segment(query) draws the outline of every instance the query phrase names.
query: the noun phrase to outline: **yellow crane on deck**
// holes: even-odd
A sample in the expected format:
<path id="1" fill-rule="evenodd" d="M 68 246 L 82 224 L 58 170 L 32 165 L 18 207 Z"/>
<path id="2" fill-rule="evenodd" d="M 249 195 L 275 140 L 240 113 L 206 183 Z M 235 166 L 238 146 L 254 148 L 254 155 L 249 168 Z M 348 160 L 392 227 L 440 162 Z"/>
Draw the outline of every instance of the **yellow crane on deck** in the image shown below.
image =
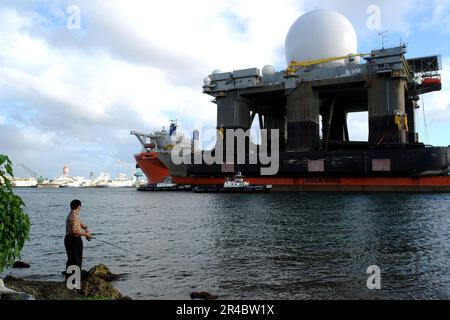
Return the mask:
<path id="1" fill-rule="evenodd" d="M 368 56 L 368 54 L 350 54 L 350 55 L 328 58 L 324 59 L 312 60 L 300 62 L 293 60 L 289 65 L 285 72 L 287 76 L 294 75 L 301 69 L 304 68 L 316 65 L 332 62 L 340 60 L 350 59 L 356 57 L 361 57 Z"/>

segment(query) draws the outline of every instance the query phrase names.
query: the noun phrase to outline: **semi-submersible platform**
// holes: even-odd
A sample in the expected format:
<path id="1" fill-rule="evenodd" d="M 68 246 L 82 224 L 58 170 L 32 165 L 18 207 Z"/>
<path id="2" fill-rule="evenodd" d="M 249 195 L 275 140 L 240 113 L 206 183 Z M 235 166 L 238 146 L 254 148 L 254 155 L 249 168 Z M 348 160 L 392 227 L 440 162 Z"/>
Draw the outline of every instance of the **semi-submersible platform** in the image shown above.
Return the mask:
<path id="1" fill-rule="evenodd" d="M 430 147 L 419 141 L 415 119 L 421 95 L 441 90 L 441 56 L 432 56 L 410 59 L 405 58 L 406 45 L 375 50 L 368 54 L 356 54 L 356 34 L 350 22 L 339 13 L 323 10 L 308 13 L 298 19 L 289 32 L 286 42 L 287 69 L 277 72 L 270 66 L 265 66 L 261 72 L 255 68 L 226 72 L 216 71 L 204 80 L 203 92 L 213 97 L 217 108 L 217 129 L 221 132 L 225 130 L 250 129 L 254 121 L 259 121 L 259 127 L 268 130 L 279 129 L 279 169 L 277 174 L 272 176 L 261 176 L 261 164 L 240 164 L 236 162 L 208 165 L 204 163 L 175 165 L 171 160 L 170 153 L 174 146 L 161 146 L 154 140 L 155 136 L 136 134 L 142 143 L 144 151 L 134 157 L 152 185 L 170 175 L 174 182 L 181 185 L 222 185 L 225 178 L 239 171 L 253 184 L 273 185 L 273 191 L 354 191 L 358 192 L 397 191 L 426 192 L 450 192 L 450 147 Z M 368 112 L 368 141 L 350 141 L 348 115 L 355 112 Z M 270 151 L 274 142 L 269 140 L 267 147 Z M 217 140 L 227 138 L 218 134 Z M 227 143 L 221 140 L 221 146 Z"/>

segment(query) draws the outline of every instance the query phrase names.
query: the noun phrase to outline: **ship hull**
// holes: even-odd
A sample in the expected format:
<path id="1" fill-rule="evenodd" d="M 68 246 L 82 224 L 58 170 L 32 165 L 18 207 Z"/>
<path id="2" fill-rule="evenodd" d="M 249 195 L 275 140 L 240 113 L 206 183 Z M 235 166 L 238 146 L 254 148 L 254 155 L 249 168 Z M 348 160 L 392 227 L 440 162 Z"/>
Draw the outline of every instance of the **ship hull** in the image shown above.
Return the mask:
<path id="1" fill-rule="evenodd" d="M 416 192 L 420 193 L 429 192 L 441 192 L 446 193 L 450 192 L 450 176 L 442 176 L 426 177 L 422 176 L 420 177 L 249 177 L 245 179 L 254 185 L 272 185 L 272 192 L 300 191 L 301 192 Z M 223 184 L 223 178 L 189 177 L 177 177 L 173 180 L 179 184 L 204 185 L 219 185 Z"/>
<path id="2" fill-rule="evenodd" d="M 149 184 L 156 184 L 164 181 L 165 178 L 170 175 L 168 167 L 161 161 L 159 152 L 145 152 L 147 153 L 142 153 L 135 155 L 135 159 L 138 165 L 147 178 Z"/>
<path id="3" fill-rule="evenodd" d="M 450 177 L 448 173 L 449 165 L 448 158 L 449 148 L 428 148 L 423 150 L 405 151 L 397 154 L 392 150 L 376 151 L 363 153 L 357 152 L 335 152 L 331 154 L 321 154 L 318 159 L 323 159 L 322 172 L 310 172 L 307 159 L 314 159 L 313 154 L 295 153 L 285 153 L 281 155 L 281 163 L 294 163 L 294 165 L 281 165 L 279 174 L 275 176 L 262 176 L 258 174 L 261 166 L 241 166 L 238 170 L 243 172 L 247 180 L 253 185 L 273 185 L 273 192 L 293 191 L 306 192 L 413 192 L 421 193 L 430 192 L 450 192 Z M 144 153 L 135 157 L 143 172 L 149 179 L 149 184 L 161 183 L 169 174 L 178 185 L 204 186 L 219 186 L 223 185 L 225 178 L 230 176 L 237 168 L 233 165 L 225 173 L 223 165 L 194 165 L 181 168 L 170 163 L 158 153 L 150 154 Z M 390 159 L 386 168 L 381 167 L 375 172 L 377 162 L 372 159 Z M 177 168 L 176 172 L 172 167 Z"/>

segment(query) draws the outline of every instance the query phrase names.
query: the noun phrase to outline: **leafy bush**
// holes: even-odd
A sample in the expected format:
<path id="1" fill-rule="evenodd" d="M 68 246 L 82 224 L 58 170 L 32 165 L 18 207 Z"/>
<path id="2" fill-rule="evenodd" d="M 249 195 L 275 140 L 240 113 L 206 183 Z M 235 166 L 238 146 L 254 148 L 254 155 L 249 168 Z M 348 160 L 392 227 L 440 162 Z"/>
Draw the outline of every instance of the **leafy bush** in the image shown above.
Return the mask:
<path id="1" fill-rule="evenodd" d="M 0 154 L 0 273 L 8 266 L 12 266 L 16 259 L 20 257 L 20 253 L 25 243 L 28 239 L 30 226 L 29 218 L 26 214 L 23 209 L 25 205 L 22 199 L 18 196 L 14 194 L 10 180 L 13 176 L 13 172 L 12 163 L 7 156 Z"/>

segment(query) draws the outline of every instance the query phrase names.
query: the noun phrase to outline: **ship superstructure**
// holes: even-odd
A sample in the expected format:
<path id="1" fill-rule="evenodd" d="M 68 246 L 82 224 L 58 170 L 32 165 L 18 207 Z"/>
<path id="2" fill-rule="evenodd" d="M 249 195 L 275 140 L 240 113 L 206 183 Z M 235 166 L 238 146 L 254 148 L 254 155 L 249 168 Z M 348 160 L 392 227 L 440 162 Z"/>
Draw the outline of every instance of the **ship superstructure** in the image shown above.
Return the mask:
<path id="1" fill-rule="evenodd" d="M 168 131 L 163 127 L 161 131 L 157 131 L 151 134 L 148 134 L 132 131 L 131 134 L 136 136 L 142 147 L 141 153 L 135 155 L 135 158 L 137 165 L 147 177 L 149 185 L 161 183 L 172 174 L 184 174 L 186 169 L 184 165 L 176 166 L 171 162 L 171 154 L 176 146 L 181 146 L 181 150 L 191 146 L 191 141 L 178 132 L 179 123 L 175 120 L 172 120 Z"/>

